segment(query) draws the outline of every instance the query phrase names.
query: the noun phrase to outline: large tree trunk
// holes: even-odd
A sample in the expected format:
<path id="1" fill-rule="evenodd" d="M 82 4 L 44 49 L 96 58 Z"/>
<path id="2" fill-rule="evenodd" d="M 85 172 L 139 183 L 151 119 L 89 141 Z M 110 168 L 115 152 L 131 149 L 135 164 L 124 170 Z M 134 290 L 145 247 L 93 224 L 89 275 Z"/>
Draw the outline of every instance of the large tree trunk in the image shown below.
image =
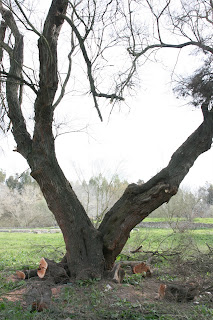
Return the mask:
<path id="1" fill-rule="evenodd" d="M 169 201 L 172 196 L 175 195 L 178 190 L 179 185 L 190 169 L 199 155 L 208 150 L 211 146 L 213 134 L 213 112 L 209 111 L 204 121 L 173 155 L 167 167 L 160 172 L 146 183 L 142 185 L 131 184 L 127 188 L 123 195 L 109 211 L 106 215 L 98 230 L 93 227 L 84 209 L 77 198 L 69 183 L 64 176 L 58 164 L 53 151 L 53 156 L 44 157 L 42 164 L 39 165 L 40 169 L 32 171 L 32 176 L 37 180 L 46 199 L 50 209 L 54 214 L 59 225 L 63 233 L 67 251 L 67 257 L 71 276 L 83 278 L 83 276 L 87 277 L 102 276 L 105 270 L 111 270 L 114 264 L 116 258 L 123 248 L 129 236 L 131 230 L 154 210 L 164 203 Z M 37 159 L 38 150 L 35 150 L 35 155 L 33 159 Z M 42 154 L 38 157 L 40 163 L 42 158 Z M 45 144 L 41 141 L 40 148 Z M 42 153 L 46 152 L 46 147 Z"/>
<path id="2" fill-rule="evenodd" d="M 33 170 L 31 174 L 38 183 L 47 202 L 49 208 L 53 213 L 62 231 L 66 247 L 66 257 L 71 277 L 79 278 L 98 277 L 102 277 L 104 268 L 104 261 L 101 236 L 99 231 L 94 228 L 83 207 L 77 198 L 70 184 L 65 177 L 58 164 L 54 156 L 39 163 L 39 167 L 37 170 Z"/>

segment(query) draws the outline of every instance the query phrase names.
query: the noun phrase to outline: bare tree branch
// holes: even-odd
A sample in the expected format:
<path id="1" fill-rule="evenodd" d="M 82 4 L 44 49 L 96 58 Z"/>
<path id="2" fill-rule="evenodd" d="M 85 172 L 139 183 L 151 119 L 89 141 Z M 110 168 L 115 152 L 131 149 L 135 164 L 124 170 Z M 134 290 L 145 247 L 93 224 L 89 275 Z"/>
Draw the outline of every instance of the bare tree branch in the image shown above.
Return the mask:
<path id="1" fill-rule="evenodd" d="M 129 53 L 138 58 L 139 57 L 146 53 L 148 51 L 153 49 L 162 48 L 169 48 L 180 49 L 189 46 L 196 46 L 205 51 L 207 51 L 211 53 L 213 53 L 213 48 L 202 43 L 193 41 L 190 41 L 179 44 L 167 44 L 165 43 L 153 44 L 146 47 L 141 51 L 139 52 L 133 52 L 129 47 L 128 51 Z"/>
<path id="2" fill-rule="evenodd" d="M 15 44 L 13 48 L 8 48 L 10 47 L 4 45 L 3 40 L 1 46 L 8 51 L 10 59 L 10 67 L 9 72 L 7 76 L 15 80 L 7 81 L 6 84 L 6 91 L 8 107 L 9 110 L 8 115 L 12 123 L 13 129 L 13 134 L 17 144 L 17 149 L 26 159 L 31 149 L 31 139 L 29 134 L 26 128 L 25 120 L 22 113 L 20 103 L 20 99 L 21 86 L 20 79 L 22 79 L 23 55 L 23 37 L 20 33 L 17 26 L 12 13 L 4 8 L 1 0 L 0 5 L 0 12 L 4 21 L 7 26 L 11 31 L 15 39 Z M 15 76 L 18 80 L 18 81 L 14 79 Z"/>
<path id="3" fill-rule="evenodd" d="M 96 88 L 94 79 L 92 73 L 92 63 L 89 58 L 87 52 L 85 45 L 84 46 L 85 37 L 82 37 L 80 33 L 76 27 L 71 19 L 70 19 L 65 15 L 61 15 L 69 24 L 74 32 L 78 40 L 85 62 L 87 66 L 87 73 L 90 85 L 90 89 L 93 97 L 94 103 L 100 119 L 103 120 L 102 117 L 100 110 L 98 106 L 97 98 L 95 97 L 102 97 L 107 98 L 112 100 L 116 99 L 117 100 L 124 100 L 124 98 L 113 93 L 113 94 L 98 93 Z"/>
<path id="4" fill-rule="evenodd" d="M 38 91 L 35 88 L 34 86 L 35 84 L 30 83 L 26 81 L 26 80 L 21 77 L 19 77 L 16 75 L 11 74 L 4 71 L 0 71 L 0 73 L 5 79 L 6 82 L 8 78 L 13 78 L 11 79 L 17 80 L 20 85 L 22 84 L 22 85 L 24 84 L 31 88 L 37 95 Z"/>

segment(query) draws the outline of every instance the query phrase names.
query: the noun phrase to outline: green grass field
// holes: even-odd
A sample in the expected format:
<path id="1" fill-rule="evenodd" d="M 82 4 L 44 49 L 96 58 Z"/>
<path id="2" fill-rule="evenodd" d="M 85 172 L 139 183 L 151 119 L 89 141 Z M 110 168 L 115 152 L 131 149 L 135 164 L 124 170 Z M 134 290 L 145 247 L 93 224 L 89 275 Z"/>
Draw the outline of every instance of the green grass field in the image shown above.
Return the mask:
<path id="1" fill-rule="evenodd" d="M 190 230 L 183 232 L 175 232 L 171 229 L 144 228 L 140 228 L 132 231 L 129 239 L 124 249 L 126 251 L 130 250 L 135 249 L 141 245 L 143 246 L 143 251 L 153 251 L 157 250 L 160 251 L 164 251 L 169 249 L 173 250 L 172 249 L 189 245 L 188 251 L 191 247 L 191 249 L 197 248 L 201 251 L 205 252 L 209 250 L 208 247 L 213 247 L 213 229 L 204 229 Z"/>
<path id="2" fill-rule="evenodd" d="M 16 233 L 2 232 L 0 234 L 0 270 L 15 270 L 23 268 L 25 266 L 32 268 L 36 266 L 39 262 L 41 257 L 47 257 L 59 261 L 63 256 L 65 249 L 62 233 L 48 234 Z M 192 243 L 199 248 L 199 250 L 204 251 L 208 250 L 207 243 L 209 247 L 213 247 L 213 229 L 205 229 L 191 230 L 183 233 L 175 232 L 171 229 L 147 228 L 139 228 L 131 232 L 130 237 L 124 249 L 124 252 L 128 252 L 135 249 L 141 245 L 142 245 L 144 251 L 153 251 L 157 250 L 162 251 L 169 249 L 172 249 L 182 244 Z"/>
<path id="3" fill-rule="evenodd" d="M 138 293 L 138 291 L 143 285 L 143 281 L 139 283 L 139 277 L 127 277 L 123 285 L 119 285 L 113 292 L 106 292 L 98 282 L 91 281 L 85 283 L 81 282 L 75 284 L 71 283 L 62 291 L 61 296 L 54 301 L 52 309 L 46 311 L 41 313 L 30 313 L 31 306 L 24 310 L 19 303 L 14 303 L 4 300 L 0 301 L 0 319 L 11 320 L 20 320 L 24 319 L 37 320 L 76 319 L 136 319 L 140 320 L 157 319 L 165 320 L 182 319 L 192 320 L 197 319 L 213 319 L 213 310 L 210 304 L 206 305 L 193 306 L 193 303 L 184 306 L 184 314 L 187 316 L 182 318 L 181 304 L 174 304 L 153 300 L 152 302 L 143 304 L 134 303 L 119 297 L 123 297 L 123 290 L 128 290 L 129 286 Z M 14 283 L 9 277 L 17 270 L 21 270 L 27 267 L 32 268 L 38 267 L 41 257 L 46 257 L 58 261 L 62 258 L 65 251 L 63 238 L 61 233 L 49 234 L 18 233 L 0 232 L 0 295 L 4 295 L 12 290 L 16 290 L 26 286 L 28 283 L 22 280 Z M 140 259 L 140 255 L 131 255 L 130 251 L 143 244 L 143 251 L 165 251 L 181 249 L 181 245 L 185 246 L 184 252 L 187 258 L 190 254 L 189 248 L 195 247 L 204 252 L 209 250 L 208 246 L 213 248 L 213 229 L 192 230 L 182 233 L 175 232 L 171 229 L 144 228 L 140 228 L 132 231 L 124 250 L 124 255 L 121 259 L 125 258 L 125 254 L 129 256 L 135 260 Z M 167 264 L 161 266 L 160 263 L 152 265 L 162 271 Z M 176 273 L 168 275 L 166 279 L 175 279 Z M 134 289 L 130 283 L 129 280 L 134 281 Z M 164 274 L 160 275 L 165 278 Z"/>
<path id="4" fill-rule="evenodd" d="M 0 270 L 8 269 L 15 270 L 22 268 L 24 266 L 33 267 L 39 263 L 41 257 L 47 257 L 51 259 L 60 260 L 65 250 L 63 238 L 61 233 L 51 234 L 14 233 L 4 232 L 0 232 L 0 243 L 2 244 L 0 247 Z"/>
<path id="5" fill-rule="evenodd" d="M 213 218 L 194 218 L 192 222 L 195 223 L 196 223 L 213 224 Z M 160 218 L 148 217 L 144 219 L 143 222 L 165 222 L 169 220 L 166 218 Z M 171 217 L 170 221 L 186 221 L 186 219 L 182 218 L 174 218 L 176 217 L 172 218 Z"/>

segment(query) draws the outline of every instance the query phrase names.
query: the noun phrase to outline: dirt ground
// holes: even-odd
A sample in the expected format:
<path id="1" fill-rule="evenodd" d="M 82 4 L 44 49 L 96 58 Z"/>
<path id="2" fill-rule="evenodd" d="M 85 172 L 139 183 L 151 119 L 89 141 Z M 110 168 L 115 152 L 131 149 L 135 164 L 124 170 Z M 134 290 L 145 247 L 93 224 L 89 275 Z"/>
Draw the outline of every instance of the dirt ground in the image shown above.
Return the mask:
<path id="1" fill-rule="evenodd" d="M 102 280 L 72 282 L 61 285 L 48 284 L 48 287 L 51 291 L 51 303 L 42 312 L 38 313 L 39 317 L 34 316 L 35 319 L 63 319 L 67 320 L 74 319 L 130 319 L 128 320 L 137 319 L 188 319 L 206 319 L 210 320 L 213 319 L 213 313 L 206 315 L 200 314 L 193 316 L 194 312 L 198 307 L 201 308 L 204 304 L 209 306 L 213 305 L 213 288 L 206 293 L 198 294 L 191 302 L 185 302 L 169 301 L 165 298 L 159 299 L 159 285 L 166 282 L 161 280 L 162 273 L 155 269 L 151 277 L 142 278 L 141 275 L 131 275 L 127 270 L 127 275 L 121 285 L 108 280 Z M 32 292 L 32 288 L 42 285 L 46 285 L 44 280 L 36 278 L 32 278 L 25 281 L 24 286 L 17 290 L 10 292 L 2 298 L 12 302 L 20 302 L 24 311 L 28 310 L 32 312 L 32 299 L 30 303 L 28 297 Z M 19 281 L 16 275 L 11 275 L 9 280 L 15 281 Z M 178 285 L 185 284 L 179 280 Z M 50 317 L 46 316 L 50 311 Z"/>

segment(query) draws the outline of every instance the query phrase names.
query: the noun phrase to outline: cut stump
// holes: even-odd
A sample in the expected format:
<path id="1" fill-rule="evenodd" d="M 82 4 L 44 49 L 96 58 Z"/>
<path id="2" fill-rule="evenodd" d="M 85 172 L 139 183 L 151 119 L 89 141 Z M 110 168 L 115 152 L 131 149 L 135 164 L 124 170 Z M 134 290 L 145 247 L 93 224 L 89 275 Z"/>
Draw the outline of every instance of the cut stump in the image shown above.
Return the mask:
<path id="1" fill-rule="evenodd" d="M 139 274 L 137 273 L 144 274 L 144 276 L 150 277 L 151 275 L 151 271 L 149 266 L 147 266 L 143 261 L 142 263 L 134 265 L 133 267 L 132 265 L 132 272 L 135 274 Z"/>

